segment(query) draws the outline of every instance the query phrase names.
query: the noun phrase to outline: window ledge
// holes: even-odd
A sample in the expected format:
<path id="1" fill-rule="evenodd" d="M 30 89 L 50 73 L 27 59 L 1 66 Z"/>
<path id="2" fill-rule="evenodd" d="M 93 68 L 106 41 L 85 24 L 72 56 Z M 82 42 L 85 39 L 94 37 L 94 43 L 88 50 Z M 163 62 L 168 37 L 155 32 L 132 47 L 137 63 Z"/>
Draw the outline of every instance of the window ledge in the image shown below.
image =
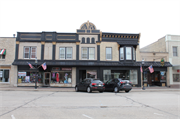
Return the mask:
<path id="1" fill-rule="evenodd" d="M 10 84 L 10 82 L 0 82 L 0 84 Z"/>

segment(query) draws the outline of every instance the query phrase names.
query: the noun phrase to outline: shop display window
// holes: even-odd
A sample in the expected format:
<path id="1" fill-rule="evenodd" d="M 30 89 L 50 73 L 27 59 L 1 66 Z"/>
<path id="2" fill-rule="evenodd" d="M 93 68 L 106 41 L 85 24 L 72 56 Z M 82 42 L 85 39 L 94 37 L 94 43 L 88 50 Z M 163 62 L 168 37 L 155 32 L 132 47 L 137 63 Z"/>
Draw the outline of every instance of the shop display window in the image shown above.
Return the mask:
<path id="1" fill-rule="evenodd" d="M 1 69 L 0 70 L 0 82 L 9 82 L 9 70 Z"/>
<path id="2" fill-rule="evenodd" d="M 138 80 L 137 76 L 138 78 L 137 70 L 103 70 L 103 82 L 106 82 L 111 79 L 116 78 L 123 78 L 127 80 L 129 80 L 133 83 L 131 84 L 138 84 Z"/>
<path id="3" fill-rule="evenodd" d="M 18 83 L 35 83 L 36 76 L 38 76 L 38 83 L 42 83 L 43 77 L 43 73 L 42 72 L 38 72 L 36 75 L 36 72 L 18 72 Z"/>
<path id="4" fill-rule="evenodd" d="M 72 83 L 72 71 L 61 71 L 55 72 L 56 71 L 52 72 L 51 73 L 51 83 L 67 84 L 68 84 Z"/>
<path id="5" fill-rule="evenodd" d="M 97 71 L 95 70 L 87 70 L 86 77 L 87 78 L 95 78 L 96 80 L 97 76 Z"/>
<path id="6" fill-rule="evenodd" d="M 180 74 L 173 74 L 173 82 L 180 82 Z"/>

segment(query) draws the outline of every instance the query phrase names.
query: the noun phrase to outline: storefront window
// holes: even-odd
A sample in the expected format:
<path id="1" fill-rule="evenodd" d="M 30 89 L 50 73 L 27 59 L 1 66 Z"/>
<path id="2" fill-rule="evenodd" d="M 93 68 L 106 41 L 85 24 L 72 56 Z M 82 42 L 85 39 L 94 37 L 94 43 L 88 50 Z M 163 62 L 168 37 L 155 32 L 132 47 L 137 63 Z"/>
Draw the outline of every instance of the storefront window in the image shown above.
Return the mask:
<path id="1" fill-rule="evenodd" d="M 0 82 L 9 82 L 9 70 L 0 69 Z"/>
<path id="2" fill-rule="evenodd" d="M 72 71 L 54 71 L 52 72 L 51 73 L 51 83 L 55 83 L 64 84 L 72 83 Z"/>
<path id="3" fill-rule="evenodd" d="M 160 71 L 160 82 L 166 82 L 166 72 L 164 71 Z"/>
<path id="4" fill-rule="evenodd" d="M 111 70 L 103 70 L 103 82 L 105 82 L 111 79 Z"/>
<path id="5" fill-rule="evenodd" d="M 173 82 L 180 82 L 180 74 L 173 74 Z"/>
<path id="6" fill-rule="evenodd" d="M 43 73 L 41 72 L 35 73 L 37 72 L 18 72 L 18 83 L 35 83 L 36 76 L 38 76 L 38 83 L 42 83 L 43 77 Z"/>
<path id="7" fill-rule="evenodd" d="M 138 84 L 137 75 L 137 70 L 130 70 L 130 80 L 132 83 L 133 84 Z"/>
<path id="8" fill-rule="evenodd" d="M 95 70 L 87 70 L 86 77 L 89 78 L 97 78 L 97 71 Z"/>

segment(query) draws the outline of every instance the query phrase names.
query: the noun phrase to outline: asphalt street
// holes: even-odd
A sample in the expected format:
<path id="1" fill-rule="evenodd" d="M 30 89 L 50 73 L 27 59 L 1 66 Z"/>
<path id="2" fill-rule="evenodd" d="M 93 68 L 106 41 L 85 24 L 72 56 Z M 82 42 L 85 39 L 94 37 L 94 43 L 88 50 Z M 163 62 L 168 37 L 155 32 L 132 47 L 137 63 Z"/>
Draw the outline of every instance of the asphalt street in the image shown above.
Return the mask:
<path id="1" fill-rule="evenodd" d="M 0 91 L 0 119 L 180 119 L 180 92 L 178 91 L 141 92 L 135 92 L 125 93 L 124 91 L 119 93 L 106 92 L 102 93 L 96 92 L 89 93 L 83 92 L 48 92 L 42 91 L 44 92 L 34 91 Z"/>

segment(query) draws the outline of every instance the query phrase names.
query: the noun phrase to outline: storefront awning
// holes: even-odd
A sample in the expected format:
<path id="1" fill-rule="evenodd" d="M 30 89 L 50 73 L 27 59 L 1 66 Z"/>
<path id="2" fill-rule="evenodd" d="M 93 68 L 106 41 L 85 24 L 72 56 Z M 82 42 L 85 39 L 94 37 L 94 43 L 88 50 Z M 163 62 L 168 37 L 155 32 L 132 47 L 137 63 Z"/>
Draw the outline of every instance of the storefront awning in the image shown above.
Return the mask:
<path id="1" fill-rule="evenodd" d="M 127 63 L 115 61 L 111 62 L 105 61 L 96 62 L 98 61 L 88 61 L 90 62 L 84 61 L 55 61 L 46 60 L 42 61 L 38 61 L 38 65 L 40 65 L 44 62 L 46 62 L 47 66 L 49 65 L 52 66 L 129 66 L 138 67 L 136 66 L 141 67 L 139 66 L 143 64 L 141 62 L 137 62 Z M 169 63 L 171 62 L 165 62 L 164 66 L 161 66 L 161 63 L 159 62 L 145 62 L 144 66 L 146 67 L 152 65 L 153 67 L 171 67 L 173 66 Z M 26 65 L 28 66 L 27 62 L 29 62 L 33 65 L 35 65 L 34 61 L 31 61 L 27 60 L 29 61 L 23 60 L 18 60 L 14 61 L 12 65 Z"/>
<path id="2" fill-rule="evenodd" d="M 6 55 L 6 49 L 0 49 L 0 55 Z"/>

